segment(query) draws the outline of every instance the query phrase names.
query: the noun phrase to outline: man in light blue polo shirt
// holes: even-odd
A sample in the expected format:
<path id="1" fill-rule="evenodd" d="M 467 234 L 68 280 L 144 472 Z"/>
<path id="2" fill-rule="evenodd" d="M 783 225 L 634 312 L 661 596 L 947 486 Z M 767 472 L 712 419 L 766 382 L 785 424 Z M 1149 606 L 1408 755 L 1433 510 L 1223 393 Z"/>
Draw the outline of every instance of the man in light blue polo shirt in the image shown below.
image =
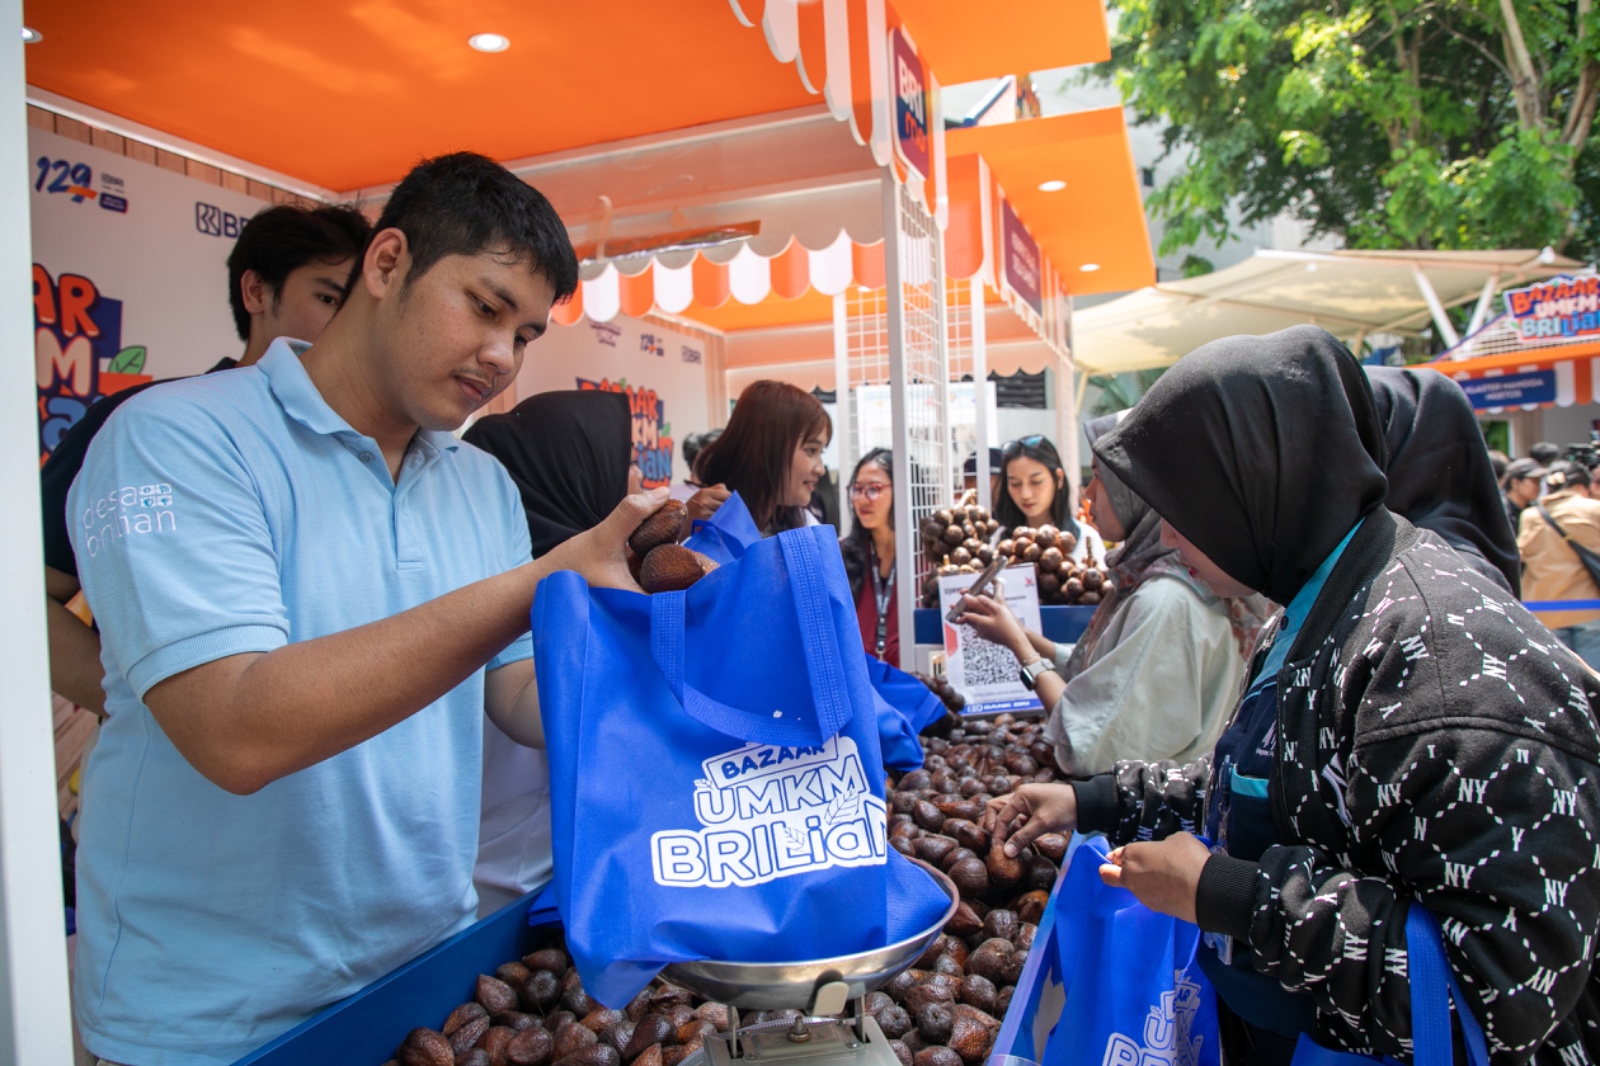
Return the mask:
<path id="1" fill-rule="evenodd" d="M 227 1064 L 472 922 L 483 713 L 519 742 L 542 743 L 527 617 L 537 581 L 556 569 L 578 569 L 592 584 L 630 587 L 623 542 L 666 493 L 631 495 L 605 523 L 534 563 L 518 493 L 493 458 L 457 442 L 450 432 L 515 378 L 527 345 L 545 330 L 551 305 L 575 290 L 578 266 L 561 220 L 540 194 L 488 159 L 464 153 L 424 162 L 397 187 L 354 274 L 346 303 L 314 347 L 278 340 L 255 367 L 169 384 L 126 403 L 96 439 L 68 501 L 83 588 L 101 626 L 109 721 L 85 773 L 85 813 L 78 855 L 79 935 L 75 996 L 84 1043 L 101 1058 L 134 1066 Z"/>

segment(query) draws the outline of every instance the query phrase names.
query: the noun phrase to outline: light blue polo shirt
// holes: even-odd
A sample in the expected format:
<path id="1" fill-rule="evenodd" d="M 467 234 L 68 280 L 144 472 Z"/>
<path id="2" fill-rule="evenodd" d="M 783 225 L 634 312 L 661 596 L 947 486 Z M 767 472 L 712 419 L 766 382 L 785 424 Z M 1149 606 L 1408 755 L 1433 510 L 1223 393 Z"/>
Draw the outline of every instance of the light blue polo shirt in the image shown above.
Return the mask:
<path id="1" fill-rule="evenodd" d="M 279 340 L 256 366 L 161 385 L 125 403 L 96 438 L 69 496 L 69 519 L 83 587 L 101 628 L 108 720 L 86 769 L 79 851 L 75 999 L 85 1043 L 102 1058 L 145 1066 L 228 1064 L 329 1004 L 357 990 L 472 922 L 481 774 L 484 670 L 381 736 L 242 798 L 209 783 L 179 754 L 141 701 L 152 685 L 229 654 L 267 651 L 384 619 L 530 560 L 530 539 L 519 496 L 499 463 L 447 433 L 419 431 L 394 483 L 375 441 L 354 431 L 322 398 L 297 358 L 306 346 Z M 489 669 L 533 655 L 526 634 L 489 664 Z"/>

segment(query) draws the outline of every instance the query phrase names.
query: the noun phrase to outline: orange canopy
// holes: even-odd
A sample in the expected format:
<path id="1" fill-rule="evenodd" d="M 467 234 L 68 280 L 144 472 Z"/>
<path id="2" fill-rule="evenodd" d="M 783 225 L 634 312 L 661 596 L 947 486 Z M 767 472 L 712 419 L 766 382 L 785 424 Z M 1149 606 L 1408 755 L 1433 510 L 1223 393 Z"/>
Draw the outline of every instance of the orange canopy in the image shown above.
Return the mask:
<path id="1" fill-rule="evenodd" d="M 1105 28 L 1101 0 L 1017 0 L 986 6 L 953 0 L 707 0 L 586 0 L 582 3 L 516 3 L 509 0 L 363 0 L 331 5 L 319 0 L 282 0 L 266 5 L 211 5 L 182 0 L 48 2 L 25 0 L 25 20 L 44 36 L 26 52 L 28 81 L 39 88 L 330 190 L 351 191 L 396 180 L 420 157 L 466 147 L 506 161 L 805 106 L 821 95 L 862 141 L 886 149 L 888 130 L 875 130 L 870 74 L 879 65 L 872 30 L 901 22 L 924 49 L 931 68 L 943 83 L 1103 59 Z M 467 38 L 484 31 L 509 37 L 510 49 L 489 55 L 468 48 Z"/>
<path id="2" fill-rule="evenodd" d="M 951 130 L 946 136 L 951 169 L 952 202 L 963 198 L 963 181 L 975 181 L 973 167 L 962 163 L 963 158 L 981 155 L 996 183 L 1061 277 L 1068 294 L 1081 295 L 1137 289 L 1155 283 L 1155 270 L 1143 205 L 1139 192 L 1122 108 L 1112 107 L 997 125 Z M 951 230 L 963 224 L 969 232 L 951 237 L 953 274 L 957 268 L 956 242 L 963 241 L 961 263 L 970 263 L 972 228 L 982 224 L 980 217 L 958 217 L 952 209 Z M 1046 192 L 1039 187 L 1048 182 L 1064 182 L 1066 187 Z"/>

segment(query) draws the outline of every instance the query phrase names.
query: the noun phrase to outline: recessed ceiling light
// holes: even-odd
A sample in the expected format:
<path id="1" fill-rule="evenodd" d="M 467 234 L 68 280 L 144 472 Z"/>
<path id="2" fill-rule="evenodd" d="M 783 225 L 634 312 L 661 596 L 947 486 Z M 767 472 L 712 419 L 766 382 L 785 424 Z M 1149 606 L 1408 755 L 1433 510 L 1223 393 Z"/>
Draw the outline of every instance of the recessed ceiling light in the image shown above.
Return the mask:
<path id="1" fill-rule="evenodd" d="M 468 41 L 470 47 L 481 52 L 492 53 L 502 52 L 508 49 L 510 45 L 509 38 L 503 35 L 494 33 L 479 33 L 470 37 Z"/>
<path id="2" fill-rule="evenodd" d="M 1100 265 L 1096 263 L 1087 263 L 1080 266 L 1080 271 L 1087 273 L 1098 271 L 1100 269 Z"/>
<path id="3" fill-rule="evenodd" d="M 1067 186 L 1067 182 L 1060 180 L 1049 180 L 1039 184 L 1038 189 L 1042 192 L 1054 192 L 1064 190 Z"/>
<path id="4" fill-rule="evenodd" d="M 21 30 L 21 35 L 22 39 L 25 44 L 31 44 L 38 43 L 43 40 L 43 34 L 39 31 L 30 27 L 24 26 Z"/>

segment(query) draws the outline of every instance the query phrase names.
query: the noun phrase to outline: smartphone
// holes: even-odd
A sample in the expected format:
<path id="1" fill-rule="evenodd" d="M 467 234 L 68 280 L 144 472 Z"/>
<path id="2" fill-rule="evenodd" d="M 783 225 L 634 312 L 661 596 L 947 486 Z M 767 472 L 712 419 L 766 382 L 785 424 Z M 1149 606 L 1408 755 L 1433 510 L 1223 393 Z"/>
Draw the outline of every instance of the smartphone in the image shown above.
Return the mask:
<path id="1" fill-rule="evenodd" d="M 978 576 L 976 582 L 965 591 L 964 595 L 974 596 L 983 595 L 989 586 L 997 577 L 1000 571 L 1004 568 L 1007 561 L 1006 557 L 997 553 L 996 556 Z M 946 615 L 946 621 L 952 624 L 957 623 L 962 612 L 958 601 Z"/>

